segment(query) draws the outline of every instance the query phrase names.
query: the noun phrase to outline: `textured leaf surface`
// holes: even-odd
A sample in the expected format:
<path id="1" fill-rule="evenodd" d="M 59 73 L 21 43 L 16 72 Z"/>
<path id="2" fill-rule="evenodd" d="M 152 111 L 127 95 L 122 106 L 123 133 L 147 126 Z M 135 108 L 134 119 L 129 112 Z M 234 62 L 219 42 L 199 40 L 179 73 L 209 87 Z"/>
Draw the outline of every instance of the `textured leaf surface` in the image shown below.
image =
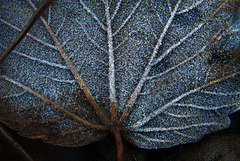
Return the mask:
<path id="1" fill-rule="evenodd" d="M 30 31 L 27 36 L 1 65 L 1 78 L 0 97 L 1 101 L 0 116 L 0 121 L 19 131 L 21 135 L 33 138 L 41 138 L 51 143 L 66 146 L 82 146 L 99 140 L 107 135 L 108 128 L 116 124 L 120 126 L 124 137 L 138 147 L 147 148 L 162 148 L 199 140 L 205 134 L 225 128 L 229 126 L 230 121 L 227 115 L 239 109 L 240 81 L 239 76 L 240 70 L 239 66 L 240 60 L 239 54 L 229 54 L 225 62 L 213 60 L 214 40 L 224 32 L 233 13 L 233 1 L 214 0 L 210 1 L 196 0 L 177 0 L 157 1 L 152 0 L 126 1 L 84 1 L 80 0 L 68 2 L 55 1 Z M 24 26 L 40 2 L 31 0 L 6 2 L 1 0 L 1 31 L 0 48 L 2 53 Z"/>

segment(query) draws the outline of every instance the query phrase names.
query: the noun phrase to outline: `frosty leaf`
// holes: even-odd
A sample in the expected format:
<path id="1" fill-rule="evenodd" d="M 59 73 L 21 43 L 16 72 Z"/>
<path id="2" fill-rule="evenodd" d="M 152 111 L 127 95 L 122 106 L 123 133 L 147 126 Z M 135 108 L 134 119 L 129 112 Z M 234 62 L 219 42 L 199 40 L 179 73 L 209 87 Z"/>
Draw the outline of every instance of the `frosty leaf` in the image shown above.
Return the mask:
<path id="1" fill-rule="evenodd" d="M 149 0 L 127 1 L 88 1 L 80 0 L 68 2 L 54 1 L 50 7 L 33 27 L 24 39 L 11 54 L 1 65 L 1 84 L 0 97 L 1 101 L 0 120 L 11 128 L 18 130 L 21 135 L 33 138 L 41 138 L 48 142 L 58 145 L 67 146 L 82 146 L 103 139 L 110 131 L 119 139 L 116 131 L 120 131 L 124 137 L 135 145 L 142 148 L 164 148 L 184 143 L 197 141 L 205 134 L 229 127 L 230 121 L 227 115 L 238 110 L 240 106 L 239 98 L 240 90 L 239 68 L 240 60 L 239 54 L 229 55 L 227 60 L 223 63 L 216 61 L 209 61 L 213 52 L 215 40 L 225 32 L 229 21 L 233 13 L 235 1 L 214 0 L 210 1 L 198 0 L 173 0 L 161 1 Z M 0 43 L 2 53 L 24 26 L 40 2 L 28 0 L 8 2 L 1 1 L 1 15 L 0 20 L 2 29 Z"/>

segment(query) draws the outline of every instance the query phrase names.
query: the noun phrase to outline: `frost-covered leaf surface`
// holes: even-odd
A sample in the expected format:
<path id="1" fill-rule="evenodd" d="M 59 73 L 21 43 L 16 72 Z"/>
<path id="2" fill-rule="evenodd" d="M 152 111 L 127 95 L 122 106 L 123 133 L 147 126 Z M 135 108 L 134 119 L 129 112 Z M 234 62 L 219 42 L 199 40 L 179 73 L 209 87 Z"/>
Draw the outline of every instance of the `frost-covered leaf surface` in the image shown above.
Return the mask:
<path id="1" fill-rule="evenodd" d="M 234 1 L 212 0 L 172 0 L 160 1 L 156 0 L 108 1 L 88 1 L 80 0 L 78 1 L 55 1 L 36 23 L 23 40 L 0 66 L 0 97 L 1 101 L 0 110 L 0 121 L 12 128 L 19 131 L 21 135 L 33 138 L 41 138 L 50 143 L 65 146 L 82 146 L 99 140 L 107 136 L 109 127 L 118 125 L 124 138 L 140 148 L 164 148 L 176 145 L 199 140 L 204 134 L 229 127 L 230 121 L 227 115 L 236 111 L 240 108 L 240 76 L 240 58 L 239 54 L 228 54 L 226 60 L 220 60 L 214 57 L 214 42 L 227 30 L 234 11 Z M 9 1 L 1 0 L 0 25 L 0 49 L 2 53 L 25 25 L 42 1 Z"/>

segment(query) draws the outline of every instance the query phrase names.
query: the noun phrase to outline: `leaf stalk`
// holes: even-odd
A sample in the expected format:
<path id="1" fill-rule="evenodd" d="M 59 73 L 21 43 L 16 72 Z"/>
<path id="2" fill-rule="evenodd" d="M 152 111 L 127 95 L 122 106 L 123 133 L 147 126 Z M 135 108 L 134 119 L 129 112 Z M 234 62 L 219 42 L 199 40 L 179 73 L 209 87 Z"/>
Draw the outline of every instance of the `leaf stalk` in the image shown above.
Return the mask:
<path id="1" fill-rule="evenodd" d="M 124 152 L 122 139 L 120 131 L 120 128 L 118 126 L 114 126 L 110 128 L 110 130 L 114 136 L 116 142 L 118 157 L 118 161 L 123 161 L 124 159 Z"/>
<path id="2" fill-rule="evenodd" d="M 29 21 L 28 22 L 21 32 L 10 45 L 4 52 L 0 57 L 0 65 L 3 62 L 10 53 L 17 45 L 25 36 L 27 33 L 38 19 L 45 10 L 52 2 L 52 0 L 45 0 L 41 5 L 36 11 Z"/>

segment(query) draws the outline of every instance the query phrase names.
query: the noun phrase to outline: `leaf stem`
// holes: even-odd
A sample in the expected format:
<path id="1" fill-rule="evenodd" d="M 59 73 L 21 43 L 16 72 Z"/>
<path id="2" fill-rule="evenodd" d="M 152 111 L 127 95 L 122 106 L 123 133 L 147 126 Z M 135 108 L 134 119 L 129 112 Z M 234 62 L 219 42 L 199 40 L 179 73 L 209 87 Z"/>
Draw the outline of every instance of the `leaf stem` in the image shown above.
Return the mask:
<path id="1" fill-rule="evenodd" d="M 9 134 L 9 133 L 0 123 L 0 133 L 1 133 L 3 134 L 5 138 L 7 138 L 10 143 L 11 143 L 13 147 L 17 149 L 17 150 L 25 159 L 25 160 L 29 161 L 33 161 L 32 157 L 28 154 L 26 150 L 17 142 L 11 134 Z"/>
<path id="2" fill-rule="evenodd" d="M 118 161 L 123 161 L 124 159 L 124 152 L 122 139 L 119 127 L 115 126 L 113 126 L 110 130 L 114 136 L 116 142 L 118 157 Z"/>
<path id="3" fill-rule="evenodd" d="M 41 5 L 36 11 L 26 25 L 21 32 L 10 45 L 4 52 L 0 57 L 0 65 L 10 53 L 16 46 L 24 37 L 31 28 L 41 15 L 44 11 L 49 5 L 50 4 L 52 3 L 52 0 L 45 0 Z"/>

